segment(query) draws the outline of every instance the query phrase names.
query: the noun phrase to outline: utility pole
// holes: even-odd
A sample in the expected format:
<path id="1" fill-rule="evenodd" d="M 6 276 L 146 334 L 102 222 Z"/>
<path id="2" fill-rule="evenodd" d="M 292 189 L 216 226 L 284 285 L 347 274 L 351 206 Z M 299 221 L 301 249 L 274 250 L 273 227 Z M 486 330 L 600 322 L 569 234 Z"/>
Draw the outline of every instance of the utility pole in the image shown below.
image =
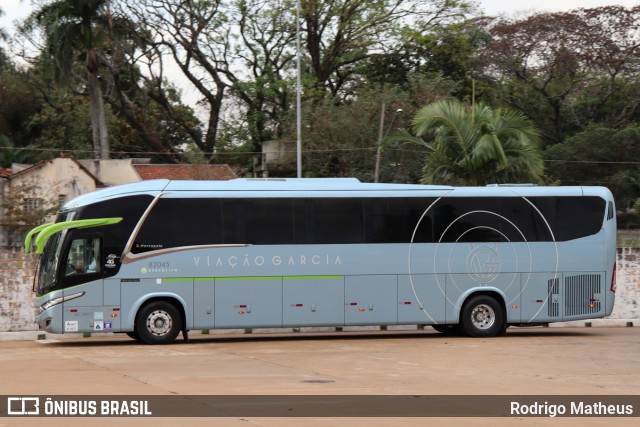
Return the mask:
<path id="1" fill-rule="evenodd" d="M 296 0 L 296 46 L 297 50 L 296 61 L 297 70 L 296 93 L 296 122 L 297 142 L 296 146 L 297 156 L 297 178 L 302 178 L 302 154 L 301 131 L 301 61 L 300 57 L 301 53 L 300 32 L 300 0 Z"/>
<path id="2" fill-rule="evenodd" d="M 398 109 L 395 111 L 386 133 L 384 131 L 385 112 L 386 108 L 386 103 L 382 101 L 381 108 L 381 112 L 379 128 L 378 139 L 378 143 L 376 153 L 376 159 L 374 175 L 374 182 L 377 183 L 379 182 L 380 169 L 382 153 L 382 143 L 388 134 L 392 127 L 396 117 L 404 111 L 402 109 Z"/>
<path id="3" fill-rule="evenodd" d="M 379 177 L 381 158 L 383 134 L 384 132 L 384 123 L 385 117 L 386 103 L 383 101 L 381 105 L 381 113 L 379 127 L 378 139 L 378 143 L 376 153 L 376 158 L 374 176 L 374 182 L 377 183 L 379 182 Z"/>

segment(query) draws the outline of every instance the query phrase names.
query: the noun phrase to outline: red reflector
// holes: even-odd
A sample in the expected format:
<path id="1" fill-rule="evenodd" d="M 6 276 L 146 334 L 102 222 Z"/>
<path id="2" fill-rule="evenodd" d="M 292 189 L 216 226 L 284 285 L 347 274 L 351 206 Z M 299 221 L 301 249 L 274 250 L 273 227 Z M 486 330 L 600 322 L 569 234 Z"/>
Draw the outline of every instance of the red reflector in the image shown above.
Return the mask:
<path id="1" fill-rule="evenodd" d="M 545 301 L 543 300 L 536 300 L 537 303 L 542 303 Z"/>
<path id="2" fill-rule="evenodd" d="M 617 264 L 618 263 L 614 262 L 612 277 L 611 288 L 610 286 L 610 291 L 614 293 L 616 292 L 616 280 Z"/>
<path id="3" fill-rule="evenodd" d="M 76 309 L 71 309 L 70 312 L 75 313 L 79 311 Z"/>
<path id="4" fill-rule="evenodd" d="M 357 302 L 353 302 L 349 304 L 352 306 L 357 306 Z"/>
<path id="5" fill-rule="evenodd" d="M 297 304 L 294 306 L 299 307 L 303 307 L 303 304 Z"/>
<path id="6" fill-rule="evenodd" d="M 117 308 L 113 308 L 112 311 L 120 311 L 120 308 L 116 307 Z"/>
<path id="7" fill-rule="evenodd" d="M 412 304 L 411 301 L 405 301 L 404 304 L 407 305 L 411 305 Z"/>

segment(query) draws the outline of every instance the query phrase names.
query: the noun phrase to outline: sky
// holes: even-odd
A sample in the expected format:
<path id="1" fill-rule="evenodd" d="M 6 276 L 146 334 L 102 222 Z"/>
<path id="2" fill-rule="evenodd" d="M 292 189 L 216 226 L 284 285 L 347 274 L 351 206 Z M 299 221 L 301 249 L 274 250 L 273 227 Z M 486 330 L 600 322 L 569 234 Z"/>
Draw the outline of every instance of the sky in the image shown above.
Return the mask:
<path id="1" fill-rule="evenodd" d="M 481 7 L 487 15 L 511 14 L 519 12 L 527 12 L 531 11 L 538 12 L 551 12 L 562 11 L 580 8 L 588 8 L 613 5 L 620 5 L 628 7 L 632 7 L 640 4 L 640 0 L 477 0 Z"/>
<path id="2" fill-rule="evenodd" d="M 585 8 L 612 5 L 621 5 L 629 7 L 640 4 L 640 0 L 476 0 L 487 15 L 510 14 L 533 11 L 536 12 L 569 10 L 582 7 Z M 0 18 L 0 27 L 9 28 L 11 23 L 16 19 L 24 18 L 30 11 L 31 0 L 0 0 L 0 7 L 5 11 L 5 16 Z"/>

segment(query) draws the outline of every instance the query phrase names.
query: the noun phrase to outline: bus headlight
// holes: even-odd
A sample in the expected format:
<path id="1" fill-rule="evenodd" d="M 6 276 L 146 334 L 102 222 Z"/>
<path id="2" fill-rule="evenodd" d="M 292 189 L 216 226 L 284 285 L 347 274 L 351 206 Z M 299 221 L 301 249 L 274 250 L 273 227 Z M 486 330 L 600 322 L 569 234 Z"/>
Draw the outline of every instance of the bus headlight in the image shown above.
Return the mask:
<path id="1" fill-rule="evenodd" d="M 50 300 L 41 305 L 40 308 L 41 312 L 42 312 L 54 306 L 62 303 L 68 301 L 81 297 L 86 293 L 84 292 L 80 292 L 78 293 L 73 294 L 65 296 L 64 296 Z"/>

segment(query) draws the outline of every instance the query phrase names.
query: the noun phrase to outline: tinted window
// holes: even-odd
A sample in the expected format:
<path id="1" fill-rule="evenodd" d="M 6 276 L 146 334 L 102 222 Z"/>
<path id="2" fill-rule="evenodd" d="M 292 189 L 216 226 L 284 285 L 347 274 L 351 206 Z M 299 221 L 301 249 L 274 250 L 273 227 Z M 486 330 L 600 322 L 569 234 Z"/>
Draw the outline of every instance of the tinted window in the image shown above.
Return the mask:
<path id="1" fill-rule="evenodd" d="M 520 197 L 486 198 L 446 198 L 439 201 L 434 211 L 434 240 L 445 242 L 471 242 L 504 241 L 516 242 L 527 241 L 565 241 L 593 235 L 601 229 L 605 214 L 605 201 L 598 197 L 534 197 L 525 199 Z"/>
<path id="2" fill-rule="evenodd" d="M 415 242 L 432 242 L 432 220 L 429 214 L 422 216 L 432 203 L 434 199 L 416 198 L 373 198 L 364 200 L 365 239 L 367 243 L 404 243 Z"/>
<path id="3" fill-rule="evenodd" d="M 145 195 L 143 196 L 130 196 L 101 202 L 80 208 L 78 214 L 74 219 L 99 218 L 122 217 L 123 219 L 120 223 L 86 229 L 77 229 L 70 231 L 73 236 L 80 237 L 88 233 L 100 232 L 102 236 L 102 259 L 100 264 L 104 266 L 108 259 L 112 260 L 114 267 L 102 270 L 106 277 L 115 275 L 119 267 L 119 259 L 135 227 L 143 214 L 153 199 L 152 196 Z"/>
<path id="4" fill-rule="evenodd" d="M 552 241 L 552 236 L 551 231 L 555 228 L 555 198 L 543 198 L 533 199 L 528 201 L 520 197 L 507 197 L 500 199 L 500 213 L 505 218 L 502 230 L 508 241 L 514 242 L 527 241 L 531 242 L 536 241 Z"/>
<path id="5" fill-rule="evenodd" d="M 529 199 L 542 214 L 553 231 L 553 236 L 556 241 L 566 241 L 580 238 L 595 234 L 602 228 L 605 215 L 606 202 L 602 199 L 598 197 L 535 197 Z M 548 227 L 544 225 L 544 231 Z"/>
<path id="6" fill-rule="evenodd" d="M 601 228 L 605 213 L 605 201 L 596 197 L 572 197 L 568 198 L 540 197 L 525 199 L 517 197 L 495 198 L 442 198 L 424 215 L 435 199 L 426 198 L 328 198 L 306 199 L 279 198 L 261 199 L 160 199 L 146 220 L 134 244 L 134 253 L 170 247 L 218 244 L 344 244 L 367 243 L 404 243 L 415 242 L 448 242 L 551 241 L 552 237 L 559 241 L 574 239 L 597 233 Z"/>
<path id="7" fill-rule="evenodd" d="M 602 227 L 605 216 L 605 210 L 606 202 L 602 199 L 598 197 L 567 197 L 567 198 L 557 198 L 556 214 L 557 224 L 557 239 L 561 241 L 571 240 L 596 234 Z"/>
<path id="8" fill-rule="evenodd" d="M 135 253 L 145 252 L 158 249 L 184 246 L 214 244 L 220 243 L 222 238 L 220 199 L 190 199 L 160 198 L 146 219 L 136 238 L 132 250 Z"/>
<path id="9" fill-rule="evenodd" d="M 363 199 L 359 198 L 319 198 L 317 199 L 300 199 L 295 201 L 295 238 L 297 244 L 333 244 L 364 243 L 364 232 Z"/>
<path id="10" fill-rule="evenodd" d="M 273 198 L 271 199 L 230 199 L 222 200 L 222 242 L 227 244 L 294 244 L 294 234 L 293 203 L 292 199 L 283 199 Z"/>
<path id="11" fill-rule="evenodd" d="M 501 231 L 503 227 L 499 214 L 499 198 L 443 198 L 435 205 L 434 212 L 435 217 L 434 224 L 434 240 L 441 242 L 497 242 L 505 240 Z"/>

